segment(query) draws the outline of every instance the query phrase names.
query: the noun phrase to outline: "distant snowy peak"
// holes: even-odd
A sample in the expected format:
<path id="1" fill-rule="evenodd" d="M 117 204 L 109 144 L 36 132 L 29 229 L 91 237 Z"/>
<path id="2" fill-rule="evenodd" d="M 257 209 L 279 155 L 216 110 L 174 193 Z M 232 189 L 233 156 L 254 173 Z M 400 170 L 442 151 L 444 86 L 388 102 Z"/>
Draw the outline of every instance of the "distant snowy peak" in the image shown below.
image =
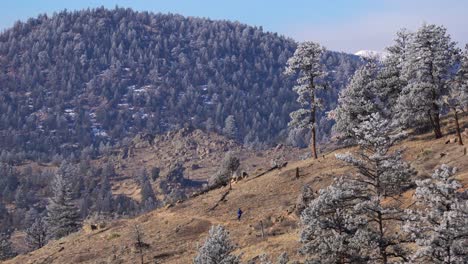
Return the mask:
<path id="1" fill-rule="evenodd" d="M 388 54 L 387 52 L 378 51 L 368 50 L 361 50 L 357 52 L 356 51 L 355 55 L 365 58 L 370 59 L 375 59 L 382 62 L 383 61 L 387 58 Z"/>

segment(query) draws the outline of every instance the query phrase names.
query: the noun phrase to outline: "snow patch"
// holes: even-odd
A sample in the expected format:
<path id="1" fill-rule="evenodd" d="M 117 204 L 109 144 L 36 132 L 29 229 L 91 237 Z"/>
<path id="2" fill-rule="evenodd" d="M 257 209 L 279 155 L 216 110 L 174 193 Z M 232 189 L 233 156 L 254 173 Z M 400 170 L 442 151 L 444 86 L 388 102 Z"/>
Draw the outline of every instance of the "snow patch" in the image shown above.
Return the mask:
<path id="1" fill-rule="evenodd" d="M 369 59 L 375 59 L 382 62 L 383 61 L 388 57 L 388 53 L 383 51 L 364 50 L 357 51 L 354 55 Z"/>

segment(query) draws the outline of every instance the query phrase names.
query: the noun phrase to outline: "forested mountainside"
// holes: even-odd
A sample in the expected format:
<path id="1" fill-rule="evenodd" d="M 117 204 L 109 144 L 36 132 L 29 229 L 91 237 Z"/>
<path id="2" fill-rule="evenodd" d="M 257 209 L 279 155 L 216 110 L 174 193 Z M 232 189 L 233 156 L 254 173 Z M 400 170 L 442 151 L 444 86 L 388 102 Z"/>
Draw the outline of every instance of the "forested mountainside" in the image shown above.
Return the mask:
<path id="1" fill-rule="evenodd" d="M 3 159 L 20 159 L 28 158 L 46 161 L 56 154 L 67 155 L 74 153 L 77 157 L 82 148 L 90 146 L 96 148 L 101 142 L 114 144 L 126 137 L 130 138 L 141 132 L 155 134 L 189 125 L 211 132 L 223 133 L 243 143 L 254 146 L 263 146 L 286 138 L 290 112 L 298 107 L 291 89 L 294 79 L 285 77 L 282 73 L 287 60 L 294 52 L 296 44 L 293 40 L 236 22 L 219 21 L 168 14 L 156 14 L 119 8 L 112 10 L 102 8 L 72 12 L 63 11 L 50 17 L 44 15 L 17 24 L 0 34 L 0 144 Z M 335 107 L 339 91 L 362 62 L 357 56 L 327 51 L 323 58 L 331 88 L 326 93 L 327 111 Z M 320 128 L 328 132 L 331 126 L 322 118 Z"/>

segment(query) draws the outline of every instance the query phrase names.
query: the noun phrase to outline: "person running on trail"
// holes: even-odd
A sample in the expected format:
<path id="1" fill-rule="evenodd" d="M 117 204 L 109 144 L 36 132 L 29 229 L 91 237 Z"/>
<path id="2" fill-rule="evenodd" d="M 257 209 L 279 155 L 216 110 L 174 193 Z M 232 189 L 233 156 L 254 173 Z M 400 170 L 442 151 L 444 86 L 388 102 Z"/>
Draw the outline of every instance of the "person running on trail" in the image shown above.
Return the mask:
<path id="1" fill-rule="evenodd" d="M 243 212 L 240 207 L 237 212 L 238 221 L 242 220 L 241 219 L 241 215 L 242 217 Z"/>

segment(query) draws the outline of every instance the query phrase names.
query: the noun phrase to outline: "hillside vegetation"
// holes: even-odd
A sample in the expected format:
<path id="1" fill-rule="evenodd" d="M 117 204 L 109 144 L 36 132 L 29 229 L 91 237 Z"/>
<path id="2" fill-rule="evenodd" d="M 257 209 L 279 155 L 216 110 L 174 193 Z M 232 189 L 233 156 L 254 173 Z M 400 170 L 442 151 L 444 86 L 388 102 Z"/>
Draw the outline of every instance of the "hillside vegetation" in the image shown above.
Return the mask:
<path id="1" fill-rule="evenodd" d="M 308 184 L 316 191 L 329 185 L 335 177 L 349 175 L 353 170 L 335 158 L 335 154 L 353 151 L 353 148 L 333 151 L 316 160 L 312 159 L 290 163 L 284 168 L 270 172 L 260 177 L 252 177 L 245 179 L 234 185 L 226 197 L 216 208 L 212 209 L 229 187 L 218 189 L 188 200 L 169 208 L 159 209 L 134 219 L 106 222 L 102 229 L 91 232 L 88 228 L 70 236 L 50 243 L 41 249 L 6 262 L 13 263 L 136 263 L 140 258 L 134 246 L 134 226 L 138 225 L 144 235 L 144 241 L 149 246 L 144 250 L 145 262 L 150 263 L 155 260 L 159 263 L 191 263 L 199 247 L 206 237 L 210 226 L 220 224 L 226 226 L 232 240 L 239 247 L 234 253 L 243 253 L 243 261 L 258 259 L 264 252 L 276 257 L 283 252 L 287 252 L 292 260 L 302 260 L 303 256 L 298 253 L 300 221 L 294 212 L 297 197 L 304 184 Z M 415 177 L 420 180 L 430 176 L 435 168 L 445 164 L 459 168 L 455 178 L 461 181 L 465 190 L 468 185 L 468 156 L 464 154 L 464 147 L 453 143 L 446 144 L 447 140 L 453 138 L 453 125 L 450 121 L 445 131 L 449 136 L 435 140 L 427 133 L 402 142 L 406 149 L 404 157 L 418 173 Z M 413 188 L 402 194 L 403 205 L 408 208 L 413 205 Z M 245 213 L 241 221 L 236 220 L 236 211 L 240 207 Z M 299 168 L 300 178 L 296 178 L 295 168 Z M 264 223 L 264 238 L 262 234 L 260 222 Z M 463 137 L 468 140 L 468 134 Z"/>

